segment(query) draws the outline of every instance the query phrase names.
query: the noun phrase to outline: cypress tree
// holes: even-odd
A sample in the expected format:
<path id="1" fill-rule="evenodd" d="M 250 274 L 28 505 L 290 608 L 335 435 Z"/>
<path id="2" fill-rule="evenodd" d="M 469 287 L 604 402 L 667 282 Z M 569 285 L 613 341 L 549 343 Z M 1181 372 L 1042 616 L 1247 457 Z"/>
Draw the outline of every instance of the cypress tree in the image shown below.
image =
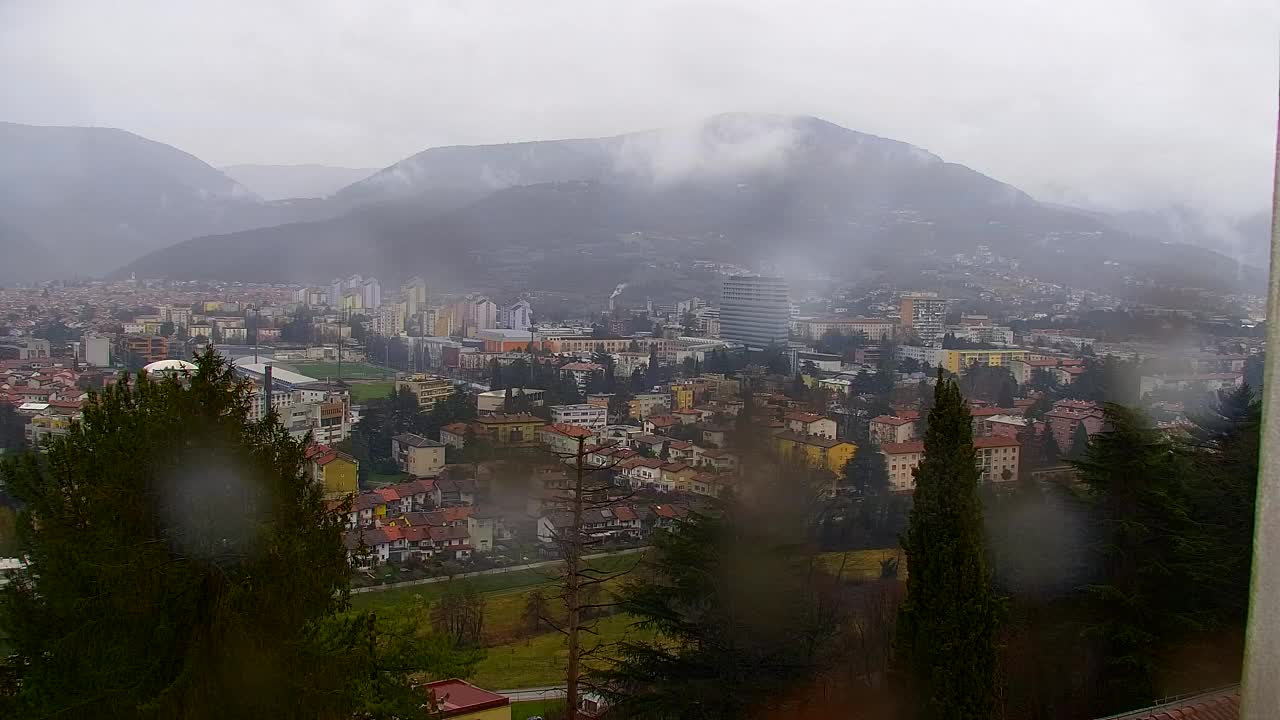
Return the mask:
<path id="1" fill-rule="evenodd" d="M 996 691 L 998 602 L 994 595 L 986 555 L 976 461 L 970 415 L 955 381 L 939 377 L 924 442 L 925 456 L 916 472 L 916 491 L 904 543 L 908 566 L 907 597 L 899 612 L 896 645 L 897 676 L 904 686 L 903 699 L 914 704 L 914 717 L 934 719 L 976 719 L 996 716 Z"/>

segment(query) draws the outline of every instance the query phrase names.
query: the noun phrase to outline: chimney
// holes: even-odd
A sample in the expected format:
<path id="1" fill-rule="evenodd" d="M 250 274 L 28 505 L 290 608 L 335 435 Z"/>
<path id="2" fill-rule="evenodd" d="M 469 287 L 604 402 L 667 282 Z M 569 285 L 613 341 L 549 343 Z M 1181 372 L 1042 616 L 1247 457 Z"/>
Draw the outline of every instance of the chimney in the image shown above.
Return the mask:
<path id="1" fill-rule="evenodd" d="M 273 383 L 272 366 L 268 364 L 265 366 L 263 392 L 266 405 L 263 414 L 264 417 L 272 412 L 273 408 Z"/>

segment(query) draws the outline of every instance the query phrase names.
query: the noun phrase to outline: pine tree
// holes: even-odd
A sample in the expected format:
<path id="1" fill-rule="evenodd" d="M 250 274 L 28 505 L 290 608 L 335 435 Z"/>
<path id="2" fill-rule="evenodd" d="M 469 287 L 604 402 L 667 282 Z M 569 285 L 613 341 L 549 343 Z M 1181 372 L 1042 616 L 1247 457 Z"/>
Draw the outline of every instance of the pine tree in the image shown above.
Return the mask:
<path id="1" fill-rule="evenodd" d="M 775 489 L 758 489 L 763 495 L 749 503 L 733 499 L 719 518 L 693 513 L 669 531 L 657 532 L 644 576 L 625 584 L 619 594 L 620 609 L 636 618 L 638 627 L 655 629 L 659 635 L 652 641 L 627 640 L 619 643 L 611 661 L 591 674 L 595 685 L 609 698 L 612 717 L 654 720 L 714 720 L 769 716 L 768 707 L 784 703 L 826 666 L 836 633 L 835 602 L 816 567 L 812 547 L 804 542 L 814 521 L 801 507 L 807 500 L 796 489 L 795 476 Z"/>
<path id="2" fill-rule="evenodd" d="M 1099 581 L 1088 589 L 1094 620 L 1087 634 L 1096 642 L 1102 659 L 1099 714 L 1146 705 L 1165 692 L 1157 684 L 1163 651 L 1198 623 L 1194 588 L 1210 586 L 1214 562 L 1203 529 L 1192 519 L 1187 489 L 1188 467 L 1172 443 L 1137 411 L 1109 403 L 1105 406 L 1105 430 L 1095 435 L 1084 458 L 1074 463 L 1096 506 L 1101 544 L 1093 565 L 1099 569 Z"/>
<path id="3" fill-rule="evenodd" d="M 853 458 L 848 461 L 843 469 L 842 485 L 851 489 L 854 494 L 862 497 L 880 495 L 889 492 L 889 478 L 887 466 L 878 446 L 873 443 L 865 443 L 858 448 Z"/>
<path id="4" fill-rule="evenodd" d="M 1216 591 L 1209 596 L 1210 604 L 1225 622 L 1241 624 L 1247 613 L 1252 556 L 1261 423 L 1261 405 L 1249 385 L 1242 385 L 1239 389 L 1221 394 L 1215 403 L 1203 412 L 1191 414 L 1190 454 L 1194 469 L 1192 491 L 1196 519 L 1203 524 L 1216 546 L 1213 552 L 1220 580 L 1210 584 Z"/>
<path id="5" fill-rule="evenodd" d="M 341 536 L 343 517 L 326 509 L 321 488 L 310 481 L 303 465 L 304 443 L 293 440 L 273 416 L 260 423 L 247 418 L 249 385 L 235 379 L 230 364 L 210 350 L 196 359 L 197 370 L 182 378 L 122 380 L 86 403 L 83 420 L 48 448 L 47 462 L 32 456 L 3 468 L 7 488 L 26 505 L 20 519 L 21 541 L 34 570 L 0 591 L 0 628 L 9 638 L 17 661 L 9 666 L 18 682 L 0 689 L 0 716 L 146 719 L 263 717 L 336 719 L 364 715 L 422 717 L 421 696 L 410 691 L 408 676 L 412 670 L 459 671 L 448 649 L 425 641 L 413 647 L 382 636 L 385 620 L 346 611 L 350 570 Z M 429 655 L 436 668 L 416 664 Z"/>
<path id="6" fill-rule="evenodd" d="M 925 456 L 917 470 L 914 502 L 904 543 L 907 560 L 907 597 L 899 613 L 896 648 L 899 680 L 905 685 L 904 696 L 915 700 L 918 718 L 994 718 L 996 706 L 996 638 L 999 604 L 993 593 L 986 555 L 971 418 L 956 383 L 939 377 L 924 443 Z"/>
<path id="7" fill-rule="evenodd" d="M 1068 457 L 1072 460 L 1078 460 L 1084 457 L 1087 453 L 1090 440 L 1088 430 L 1083 422 L 1078 422 L 1073 432 L 1072 442 Z"/>

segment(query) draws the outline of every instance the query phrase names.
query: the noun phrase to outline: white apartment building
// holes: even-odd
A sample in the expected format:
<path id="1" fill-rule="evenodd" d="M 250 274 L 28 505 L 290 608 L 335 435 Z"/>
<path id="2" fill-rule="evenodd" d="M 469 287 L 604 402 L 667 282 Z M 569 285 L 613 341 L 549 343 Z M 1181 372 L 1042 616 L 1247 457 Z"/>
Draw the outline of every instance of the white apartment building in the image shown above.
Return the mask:
<path id="1" fill-rule="evenodd" d="M 788 285 L 782 278 L 745 275 L 724 278 L 720 307 L 720 338 L 741 343 L 752 349 L 762 349 L 772 346 L 785 347 L 787 343 L 791 313 Z"/>
<path id="2" fill-rule="evenodd" d="M 900 299 L 900 321 L 904 331 L 913 332 L 926 346 L 943 335 L 948 302 L 934 293 L 915 292 L 902 295 Z"/>
<path id="3" fill-rule="evenodd" d="M 551 422 L 557 424 L 561 423 L 574 425 L 586 428 L 594 432 L 603 430 L 608 423 L 607 418 L 607 408 L 595 405 L 585 404 L 550 406 Z"/>

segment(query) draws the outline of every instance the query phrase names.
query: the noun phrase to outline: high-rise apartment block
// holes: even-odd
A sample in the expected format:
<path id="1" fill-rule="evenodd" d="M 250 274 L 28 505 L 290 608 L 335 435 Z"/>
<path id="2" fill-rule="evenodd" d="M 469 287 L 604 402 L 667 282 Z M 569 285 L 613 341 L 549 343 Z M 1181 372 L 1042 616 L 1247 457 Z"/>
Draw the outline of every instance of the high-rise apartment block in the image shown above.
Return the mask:
<path id="1" fill-rule="evenodd" d="M 720 323 L 720 339 L 742 343 L 750 349 L 762 349 L 772 346 L 782 347 L 787 344 L 790 313 L 787 284 L 782 278 L 744 275 L 725 278 L 722 289 L 719 319 Z"/>
<path id="2" fill-rule="evenodd" d="M 900 321 L 904 332 L 913 333 L 925 344 L 929 344 L 943 336 L 948 301 L 932 292 L 916 292 L 902 295 L 900 299 Z"/>

